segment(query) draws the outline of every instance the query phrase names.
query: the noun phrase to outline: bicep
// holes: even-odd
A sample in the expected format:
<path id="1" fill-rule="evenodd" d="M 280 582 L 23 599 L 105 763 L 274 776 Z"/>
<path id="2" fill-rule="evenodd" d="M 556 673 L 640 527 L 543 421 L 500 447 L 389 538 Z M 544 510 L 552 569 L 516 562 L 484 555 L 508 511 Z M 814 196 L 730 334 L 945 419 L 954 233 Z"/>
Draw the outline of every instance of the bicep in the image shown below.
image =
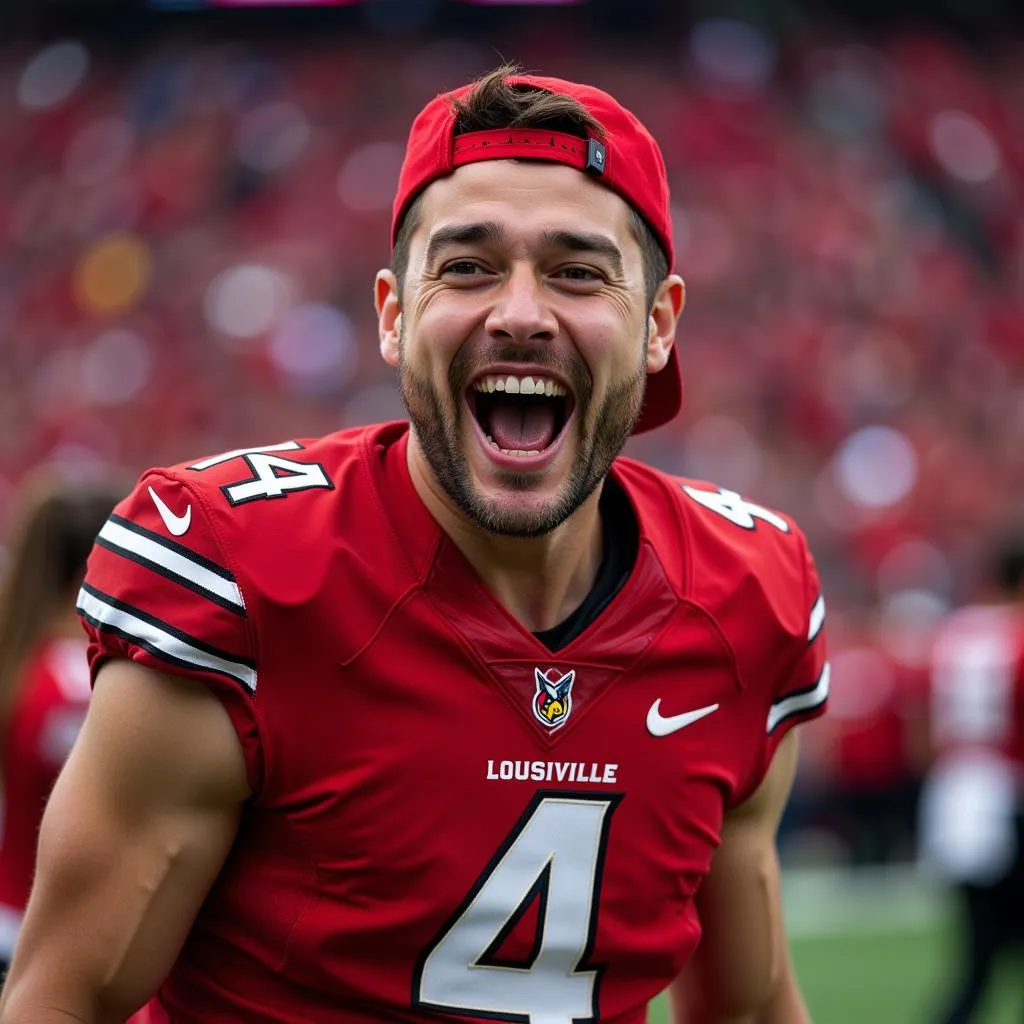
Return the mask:
<path id="1" fill-rule="evenodd" d="M 780 876 L 775 837 L 793 781 L 797 759 L 796 732 L 791 732 L 783 740 L 758 791 L 725 819 L 720 846 L 714 855 L 710 872 L 696 896 L 702 927 L 702 941 L 693 959 L 672 989 L 676 1020 L 705 1019 L 697 1008 L 715 1007 L 713 1015 L 707 1019 L 744 1021 L 753 1010 L 764 1005 L 790 968 L 781 911 Z"/>
<path id="2" fill-rule="evenodd" d="M 174 678 L 128 662 L 114 661 L 101 670 L 85 725 L 50 798 L 40 833 L 36 880 L 4 995 L 4 1022 L 34 1019 L 42 1003 L 89 1021 L 120 1020 L 149 996 L 169 970 L 198 909 L 229 851 L 247 790 L 244 757 L 224 707 L 199 684 Z"/>

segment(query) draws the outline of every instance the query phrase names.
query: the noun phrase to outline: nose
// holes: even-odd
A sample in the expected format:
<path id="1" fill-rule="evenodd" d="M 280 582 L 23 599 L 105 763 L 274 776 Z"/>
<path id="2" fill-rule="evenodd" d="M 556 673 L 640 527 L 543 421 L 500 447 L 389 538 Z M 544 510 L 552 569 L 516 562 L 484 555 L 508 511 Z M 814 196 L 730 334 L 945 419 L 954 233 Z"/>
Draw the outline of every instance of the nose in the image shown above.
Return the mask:
<path id="1" fill-rule="evenodd" d="M 502 341 L 524 344 L 530 342 L 552 340 L 558 333 L 558 324 L 545 294 L 545 290 L 532 267 L 517 263 L 511 269 L 501 287 L 496 291 L 494 304 L 489 312 L 485 322 L 485 327 L 491 336 Z"/>

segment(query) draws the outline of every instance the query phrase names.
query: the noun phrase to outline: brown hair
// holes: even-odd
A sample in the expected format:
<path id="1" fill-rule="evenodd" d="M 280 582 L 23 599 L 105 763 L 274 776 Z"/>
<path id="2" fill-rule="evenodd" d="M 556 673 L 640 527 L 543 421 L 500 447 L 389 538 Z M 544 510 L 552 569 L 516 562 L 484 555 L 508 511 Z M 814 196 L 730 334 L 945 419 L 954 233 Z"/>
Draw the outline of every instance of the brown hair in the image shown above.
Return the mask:
<path id="1" fill-rule="evenodd" d="M 584 138 L 605 135 L 602 126 L 579 101 L 572 97 L 529 86 L 509 84 L 507 78 L 523 73 L 519 66 L 511 63 L 500 66 L 479 79 L 472 90 L 460 99 L 453 99 L 452 103 L 456 118 L 454 134 L 504 128 L 533 128 L 560 132 Z M 647 308 L 652 306 L 658 287 L 668 272 L 668 259 L 654 232 L 636 209 L 630 206 L 630 228 L 642 251 Z M 396 276 L 401 296 L 408 267 L 410 239 L 419 223 L 420 201 L 418 196 L 409 206 L 396 233 L 391 266 Z"/>
<path id="2" fill-rule="evenodd" d="M 0 738 L 5 731 L 22 679 L 26 660 L 48 631 L 56 615 L 64 611 L 84 573 L 86 560 L 99 529 L 124 492 L 111 484 L 78 485 L 39 478 L 25 485 L 10 537 L 7 566 L 0 581 Z"/>

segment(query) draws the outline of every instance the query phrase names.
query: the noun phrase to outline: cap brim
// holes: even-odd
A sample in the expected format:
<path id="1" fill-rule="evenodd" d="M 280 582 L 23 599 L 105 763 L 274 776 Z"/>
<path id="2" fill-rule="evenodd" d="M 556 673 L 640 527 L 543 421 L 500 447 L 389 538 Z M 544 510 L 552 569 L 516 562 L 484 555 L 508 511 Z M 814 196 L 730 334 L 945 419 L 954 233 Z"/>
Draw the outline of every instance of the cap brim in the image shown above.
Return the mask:
<path id="1" fill-rule="evenodd" d="M 635 434 L 646 432 L 664 425 L 674 419 L 681 409 L 683 397 L 683 384 L 677 348 L 674 344 L 670 351 L 668 363 L 660 372 L 648 375 L 644 406 L 633 432 Z"/>

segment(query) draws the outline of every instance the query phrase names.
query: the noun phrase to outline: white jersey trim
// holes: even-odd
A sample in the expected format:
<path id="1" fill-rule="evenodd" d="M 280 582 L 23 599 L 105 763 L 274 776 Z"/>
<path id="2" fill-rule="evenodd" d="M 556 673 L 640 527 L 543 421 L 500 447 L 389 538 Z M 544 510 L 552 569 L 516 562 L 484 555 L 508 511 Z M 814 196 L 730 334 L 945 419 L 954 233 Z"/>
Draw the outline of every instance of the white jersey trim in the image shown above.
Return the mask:
<path id="1" fill-rule="evenodd" d="M 238 680 L 251 694 L 256 691 L 257 673 L 254 667 L 204 649 L 202 643 L 149 616 L 142 618 L 143 613 L 119 606 L 110 599 L 92 589 L 82 588 L 79 593 L 77 606 L 80 614 L 99 628 L 111 630 L 155 655 L 178 665 L 216 673 Z"/>
<path id="2" fill-rule="evenodd" d="M 816 638 L 822 629 L 825 619 L 826 611 L 825 601 L 822 593 L 817 599 L 811 610 L 810 615 L 808 634 L 808 644 L 812 643 Z"/>
<path id="3" fill-rule="evenodd" d="M 295 440 L 265 446 L 236 449 L 216 455 L 190 465 L 189 470 L 202 471 L 236 458 L 248 455 L 285 451 L 301 450 L 302 446 Z"/>
<path id="4" fill-rule="evenodd" d="M 108 518 L 97 537 L 117 553 L 134 555 L 165 570 L 178 580 L 191 584 L 190 588 L 202 595 L 220 599 L 217 603 L 225 602 L 239 611 L 245 611 L 244 602 L 239 588 L 233 579 L 225 578 L 182 552 L 177 545 L 173 547 L 157 538 L 130 529 Z"/>
<path id="5" fill-rule="evenodd" d="M 830 682 L 830 664 L 826 661 L 814 686 L 809 689 L 792 694 L 773 703 L 767 719 L 767 733 L 771 733 L 787 718 L 813 710 L 825 703 L 828 697 Z"/>

